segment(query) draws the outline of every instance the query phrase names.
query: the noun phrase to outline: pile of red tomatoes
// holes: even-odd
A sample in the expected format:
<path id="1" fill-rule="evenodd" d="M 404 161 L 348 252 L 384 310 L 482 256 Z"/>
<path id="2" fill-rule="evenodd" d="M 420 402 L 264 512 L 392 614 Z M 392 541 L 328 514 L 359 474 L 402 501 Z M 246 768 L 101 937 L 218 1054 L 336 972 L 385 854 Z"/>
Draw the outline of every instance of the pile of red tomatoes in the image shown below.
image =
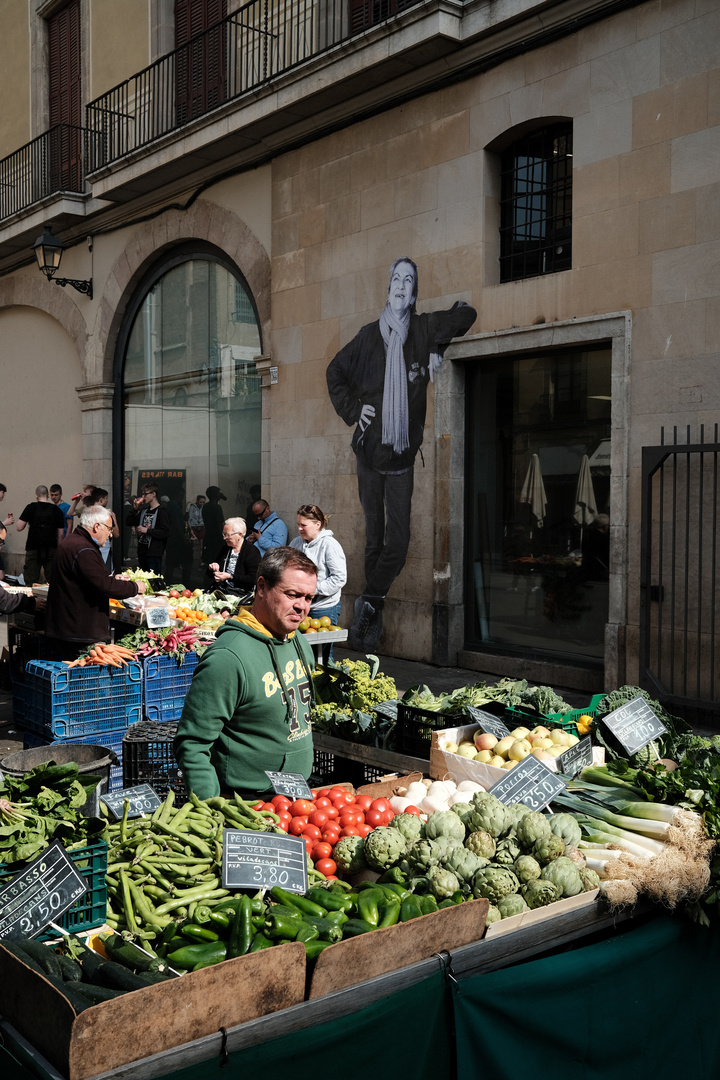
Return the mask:
<path id="1" fill-rule="evenodd" d="M 375 827 L 388 825 L 395 815 L 387 798 L 374 799 L 369 795 L 356 795 L 343 786 L 325 787 L 313 792 L 313 800 L 299 799 L 293 801 L 282 795 L 277 795 L 268 803 L 257 804 L 257 808 L 272 811 L 280 817 L 280 828 L 292 835 L 303 837 L 308 852 L 317 870 L 331 880 L 335 878 L 337 867 L 332 857 L 333 848 L 338 841 L 347 836 L 366 837 Z M 410 812 L 421 812 L 410 807 Z"/>

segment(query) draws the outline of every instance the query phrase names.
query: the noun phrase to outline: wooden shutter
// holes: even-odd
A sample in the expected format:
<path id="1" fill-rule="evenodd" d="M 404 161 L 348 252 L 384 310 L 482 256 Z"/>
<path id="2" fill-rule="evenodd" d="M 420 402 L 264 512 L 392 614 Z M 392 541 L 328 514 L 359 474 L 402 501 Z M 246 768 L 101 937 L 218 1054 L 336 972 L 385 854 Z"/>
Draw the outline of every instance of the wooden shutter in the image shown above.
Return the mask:
<path id="1" fill-rule="evenodd" d="M 226 47 L 227 33 L 224 25 L 217 26 L 227 15 L 227 0 L 175 0 L 176 89 L 176 118 L 178 125 L 203 114 L 223 102 L 226 95 Z M 193 40 L 199 35 L 204 35 L 197 40 Z"/>
<path id="2" fill-rule="evenodd" d="M 52 131 L 50 150 L 50 190 L 80 191 L 82 183 L 82 144 L 80 128 L 82 121 L 81 40 L 80 0 L 72 1 L 48 19 L 49 75 L 49 124 L 51 129 L 64 125 Z"/>

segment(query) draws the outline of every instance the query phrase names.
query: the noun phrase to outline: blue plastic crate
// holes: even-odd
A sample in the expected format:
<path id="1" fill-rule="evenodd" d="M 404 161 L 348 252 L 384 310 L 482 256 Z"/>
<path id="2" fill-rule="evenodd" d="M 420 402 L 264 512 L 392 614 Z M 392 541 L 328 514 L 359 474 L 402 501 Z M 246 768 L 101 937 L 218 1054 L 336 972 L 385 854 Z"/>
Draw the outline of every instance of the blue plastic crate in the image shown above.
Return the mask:
<path id="1" fill-rule="evenodd" d="M 25 670 L 26 703 L 25 728 L 44 736 L 48 741 L 108 733 L 122 729 L 140 720 L 142 712 L 142 670 L 139 663 L 132 662 L 121 668 L 92 666 L 83 668 L 70 668 L 62 662 L 30 661 Z"/>
<path id="2" fill-rule="evenodd" d="M 187 652 L 181 665 L 174 658 L 166 656 L 150 656 L 143 659 L 143 669 L 144 715 L 147 720 L 166 722 L 179 720 L 194 671 L 197 666 L 199 658 L 196 652 Z"/>
<path id="3" fill-rule="evenodd" d="M 106 732 L 96 736 L 91 735 L 63 740 L 59 739 L 49 741 L 42 736 L 26 730 L 23 737 L 23 749 L 28 749 L 43 745 L 51 746 L 55 744 L 69 745 L 74 744 L 100 745 L 111 749 L 117 754 L 120 764 L 110 768 L 108 791 L 111 792 L 122 789 L 123 783 L 122 756 L 122 743 L 126 728 L 115 731 Z"/>

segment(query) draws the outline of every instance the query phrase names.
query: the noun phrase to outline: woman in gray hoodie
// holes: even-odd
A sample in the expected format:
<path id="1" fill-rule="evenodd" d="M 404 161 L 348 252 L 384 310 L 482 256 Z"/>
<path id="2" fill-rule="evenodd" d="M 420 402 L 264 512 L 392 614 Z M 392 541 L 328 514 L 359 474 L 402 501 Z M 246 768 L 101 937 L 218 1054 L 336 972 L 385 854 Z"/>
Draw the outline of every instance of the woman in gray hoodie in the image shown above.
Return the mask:
<path id="1" fill-rule="evenodd" d="M 297 525 L 299 536 L 292 540 L 290 546 L 301 551 L 313 561 L 318 569 L 316 593 L 308 616 L 313 619 L 319 619 L 326 615 L 335 626 L 340 614 L 342 588 L 347 581 L 346 560 L 342 547 L 327 527 L 327 518 L 317 505 L 303 504 L 297 512 Z M 323 646 L 322 662 L 327 663 L 332 657 L 332 645 Z"/>

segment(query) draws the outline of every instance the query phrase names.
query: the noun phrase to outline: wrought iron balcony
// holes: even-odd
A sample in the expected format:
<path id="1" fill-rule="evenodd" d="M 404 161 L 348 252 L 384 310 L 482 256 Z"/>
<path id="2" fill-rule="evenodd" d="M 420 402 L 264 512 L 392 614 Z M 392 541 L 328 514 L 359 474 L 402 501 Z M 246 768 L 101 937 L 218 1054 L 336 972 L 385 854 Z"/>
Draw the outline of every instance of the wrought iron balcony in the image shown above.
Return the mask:
<path id="1" fill-rule="evenodd" d="M 174 131 L 263 85 L 269 80 L 322 53 L 407 8 L 420 4 L 421 0 L 251 0 L 239 10 L 87 105 L 87 126 L 94 136 L 88 145 L 87 168 L 90 174 Z"/>
<path id="2" fill-rule="evenodd" d="M 48 196 L 62 192 L 80 193 L 84 192 L 84 150 L 85 132 L 83 128 L 67 124 L 58 124 L 0 161 L 0 221 L 24 210 Z"/>

